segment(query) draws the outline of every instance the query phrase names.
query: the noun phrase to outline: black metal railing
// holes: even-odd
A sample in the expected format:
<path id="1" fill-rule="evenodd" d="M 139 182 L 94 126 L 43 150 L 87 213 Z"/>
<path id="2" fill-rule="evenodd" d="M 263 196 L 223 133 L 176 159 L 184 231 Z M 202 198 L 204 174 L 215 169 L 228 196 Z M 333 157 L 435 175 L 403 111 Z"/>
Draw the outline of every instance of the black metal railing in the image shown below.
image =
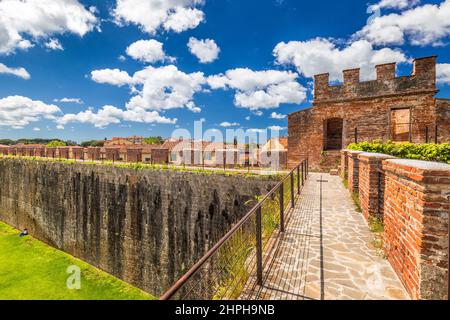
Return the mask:
<path id="1" fill-rule="evenodd" d="M 282 234 L 289 214 L 299 200 L 308 175 L 308 160 L 304 160 L 284 177 L 268 194 L 261 198 L 256 198 L 254 207 L 224 236 L 168 290 L 161 296 L 160 300 L 237 300 L 254 287 L 263 283 L 265 265 L 270 261 L 272 250 L 276 241 L 275 233 Z"/>

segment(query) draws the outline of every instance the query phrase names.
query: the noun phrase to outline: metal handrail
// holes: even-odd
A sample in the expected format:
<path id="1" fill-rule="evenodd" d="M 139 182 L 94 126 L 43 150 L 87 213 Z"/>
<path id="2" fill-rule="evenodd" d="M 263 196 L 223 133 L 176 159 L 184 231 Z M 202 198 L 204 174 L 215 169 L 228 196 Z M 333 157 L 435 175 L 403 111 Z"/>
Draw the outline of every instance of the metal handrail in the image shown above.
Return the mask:
<path id="1" fill-rule="evenodd" d="M 288 179 L 291 179 L 291 184 L 293 180 L 292 178 L 296 170 L 299 174 L 300 171 L 305 175 L 302 178 L 302 187 L 304 183 L 304 179 L 308 176 L 308 159 L 306 159 L 289 172 L 277 185 L 264 196 L 262 200 L 257 203 L 238 223 L 232 227 L 230 231 L 226 234 L 199 260 L 160 297 L 160 300 L 169 300 L 182 288 L 184 284 L 196 274 L 205 264 L 235 233 L 243 225 L 255 214 L 260 215 L 263 204 L 279 190 Z M 284 223 L 282 220 L 281 226 L 281 230 L 284 231 Z M 281 217 L 283 217 L 282 213 Z"/>

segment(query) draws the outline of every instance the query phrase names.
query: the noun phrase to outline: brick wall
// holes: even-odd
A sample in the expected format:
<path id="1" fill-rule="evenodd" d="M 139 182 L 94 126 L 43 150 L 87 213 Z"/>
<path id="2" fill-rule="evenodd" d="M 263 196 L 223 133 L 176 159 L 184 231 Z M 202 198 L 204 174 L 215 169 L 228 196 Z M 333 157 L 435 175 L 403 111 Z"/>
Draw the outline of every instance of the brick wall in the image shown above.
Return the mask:
<path id="1" fill-rule="evenodd" d="M 342 179 L 347 180 L 348 178 L 348 151 L 350 150 L 345 149 L 341 151 L 341 163 L 340 174 Z"/>
<path id="2" fill-rule="evenodd" d="M 88 147 L 87 153 L 88 155 L 88 159 L 93 161 L 101 159 L 100 158 L 100 148 L 94 147 Z"/>
<path id="3" fill-rule="evenodd" d="M 441 141 L 450 138 L 450 108 L 448 100 L 435 98 L 436 92 L 436 57 L 415 60 L 413 73 L 409 76 L 403 77 L 395 77 L 395 64 L 384 64 L 376 67 L 377 79 L 369 81 L 359 81 L 359 69 L 344 70 L 344 83 L 340 85 L 329 85 L 329 75 L 325 74 L 315 76 L 315 97 L 312 107 L 289 115 L 288 121 L 289 143 L 288 160 L 289 166 L 293 167 L 301 161 L 302 156 L 308 155 L 311 168 L 319 171 L 327 170 L 331 167 L 337 168 L 341 156 L 339 152 L 330 151 L 327 139 L 327 122 L 337 118 L 343 120 L 342 143 L 343 148 L 356 141 L 392 140 L 394 133 L 392 127 L 392 110 L 409 108 L 410 112 L 411 141 L 415 143 L 422 143 L 427 141 L 427 131 L 429 141 L 435 141 L 435 127 L 437 123 L 440 129 Z"/>
<path id="4" fill-rule="evenodd" d="M 142 160 L 142 149 L 140 148 L 127 148 L 126 153 L 126 158 L 127 162 L 141 162 Z"/>
<path id="5" fill-rule="evenodd" d="M 447 299 L 448 273 L 448 219 L 450 211 L 450 165 L 440 163 L 397 159 L 382 154 L 356 153 L 358 160 L 358 165 L 354 165 L 355 153 L 347 152 L 348 163 L 347 172 L 349 179 L 349 188 L 356 189 L 352 182 L 354 176 L 358 176 L 358 191 L 363 211 L 365 217 L 377 216 L 382 218 L 385 226 L 384 241 L 384 251 L 394 269 L 413 299 Z M 346 166 L 341 166 L 344 171 Z"/>
<path id="6" fill-rule="evenodd" d="M 383 208 L 384 208 L 383 202 L 385 184 L 384 183 L 384 174 L 382 171 L 382 161 L 386 159 L 391 159 L 395 157 L 383 154 L 366 153 L 362 153 L 358 155 L 359 167 L 359 181 L 358 186 L 359 192 L 359 196 L 362 212 L 365 218 L 373 217 L 382 218 L 384 212 Z"/>
<path id="7" fill-rule="evenodd" d="M 418 299 L 447 299 L 448 243 L 448 219 L 450 208 L 449 200 L 450 192 L 450 165 L 420 161 L 394 159 L 383 161 L 383 169 L 386 173 L 385 212 L 384 216 L 385 230 L 385 252 L 390 262 L 413 298 Z"/>
<path id="8" fill-rule="evenodd" d="M 169 150 L 167 149 L 153 149 L 152 152 L 152 160 L 154 163 L 167 164 L 169 160 Z"/>
<path id="9" fill-rule="evenodd" d="M 84 159 L 84 148 L 80 147 L 71 147 L 71 151 L 72 153 L 71 158 L 74 159 L 79 160 Z"/>
<path id="10" fill-rule="evenodd" d="M 105 154 L 106 160 L 111 161 L 118 161 L 120 158 L 120 152 L 119 148 L 114 148 L 115 147 L 111 148 L 105 148 Z"/>
<path id="11" fill-rule="evenodd" d="M 348 186 L 351 193 L 358 192 L 359 184 L 359 162 L 358 155 L 362 153 L 363 152 L 357 151 L 348 151 Z"/>
<path id="12" fill-rule="evenodd" d="M 57 148 L 58 152 L 58 157 L 62 159 L 69 159 L 70 157 L 70 149 L 67 147 L 59 147 Z"/>
<path id="13" fill-rule="evenodd" d="M 450 117 L 450 99 L 437 99 L 438 117 L 437 125 L 438 137 L 438 143 L 450 143 L 450 125 L 449 121 Z M 433 139 L 429 141 L 434 142 Z M 429 129 L 433 131 L 433 128 Z M 430 135 L 433 136 L 433 134 Z"/>

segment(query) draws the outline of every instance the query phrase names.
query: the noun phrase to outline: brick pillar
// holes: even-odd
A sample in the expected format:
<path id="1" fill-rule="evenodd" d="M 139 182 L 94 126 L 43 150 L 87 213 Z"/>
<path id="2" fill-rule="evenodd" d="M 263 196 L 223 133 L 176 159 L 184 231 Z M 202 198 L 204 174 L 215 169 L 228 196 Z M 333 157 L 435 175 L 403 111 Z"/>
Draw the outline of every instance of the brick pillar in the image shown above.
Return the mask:
<path id="1" fill-rule="evenodd" d="M 359 165 L 359 196 L 362 212 L 365 218 L 373 217 L 382 218 L 384 205 L 383 206 L 384 186 L 385 188 L 384 179 L 384 174 L 382 171 L 382 161 L 388 159 L 396 158 L 388 155 L 372 153 L 362 153 L 358 155 Z"/>
<path id="2" fill-rule="evenodd" d="M 343 150 L 341 150 L 341 170 L 340 175 L 341 173 L 341 178 L 345 180 L 348 178 L 348 151 L 350 150 L 345 149 Z"/>
<path id="3" fill-rule="evenodd" d="M 67 147 L 59 147 L 57 148 L 58 152 L 58 157 L 62 159 L 69 159 L 69 153 L 70 149 Z"/>
<path id="4" fill-rule="evenodd" d="M 126 153 L 126 161 L 129 162 L 142 162 L 142 148 L 127 148 Z"/>
<path id="5" fill-rule="evenodd" d="M 160 148 L 162 149 L 153 149 L 152 152 L 152 159 L 153 163 L 156 163 L 165 164 L 169 163 L 169 149 L 164 149 Z"/>
<path id="6" fill-rule="evenodd" d="M 88 160 L 96 161 L 100 159 L 100 157 L 101 149 L 98 147 L 88 147 L 88 152 L 87 150 L 88 156 Z"/>
<path id="7" fill-rule="evenodd" d="M 84 148 L 82 147 L 72 147 L 71 150 L 72 155 L 71 156 L 72 159 L 80 160 L 84 159 Z"/>
<path id="8" fill-rule="evenodd" d="M 411 295 L 415 299 L 447 299 L 448 271 L 448 226 L 450 206 L 449 202 L 450 188 L 450 165 L 438 163 L 410 160 L 393 159 L 383 161 L 383 169 L 385 173 L 386 192 L 384 196 L 385 202 L 384 222 L 385 224 L 384 249 L 389 261 Z"/>
<path id="9" fill-rule="evenodd" d="M 51 148 L 47 147 L 45 150 L 45 156 L 48 158 L 56 158 L 56 148 Z"/>
<path id="10" fill-rule="evenodd" d="M 358 155 L 364 152 L 359 151 L 353 151 L 349 150 L 347 154 L 348 162 L 348 184 L 349 190 L 351 193 L 358 192 L 359 182 L 359 164 Z"/>
<path id="11" fill-rule="evenodd" d="M 120 152 L 119 148 L 115 147 L 111 148 L 105 148 L 106 158 L 106 160 L 111 161 L 119 161 L 120 156 Z"/>
<path id="12" fill-rule="evenodd" d="M 43 147 L 39 147 L 35 149 L 35 156 L 38 157 L 45 157 L 45 148 Z"/>

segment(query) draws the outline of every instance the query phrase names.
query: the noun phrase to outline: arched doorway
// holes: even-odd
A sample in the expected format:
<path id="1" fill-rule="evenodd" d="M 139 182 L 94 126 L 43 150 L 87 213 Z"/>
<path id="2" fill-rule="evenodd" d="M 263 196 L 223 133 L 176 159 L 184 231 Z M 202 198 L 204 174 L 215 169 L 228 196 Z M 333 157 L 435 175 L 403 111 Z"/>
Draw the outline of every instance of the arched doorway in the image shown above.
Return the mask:
<path id="1" fill-rule="evenodd" d="M 343 124 L 344 122 L 342 118 L 331 118 L 324 121 L 324 151 L 342 150 L 343 145 Z"/>

